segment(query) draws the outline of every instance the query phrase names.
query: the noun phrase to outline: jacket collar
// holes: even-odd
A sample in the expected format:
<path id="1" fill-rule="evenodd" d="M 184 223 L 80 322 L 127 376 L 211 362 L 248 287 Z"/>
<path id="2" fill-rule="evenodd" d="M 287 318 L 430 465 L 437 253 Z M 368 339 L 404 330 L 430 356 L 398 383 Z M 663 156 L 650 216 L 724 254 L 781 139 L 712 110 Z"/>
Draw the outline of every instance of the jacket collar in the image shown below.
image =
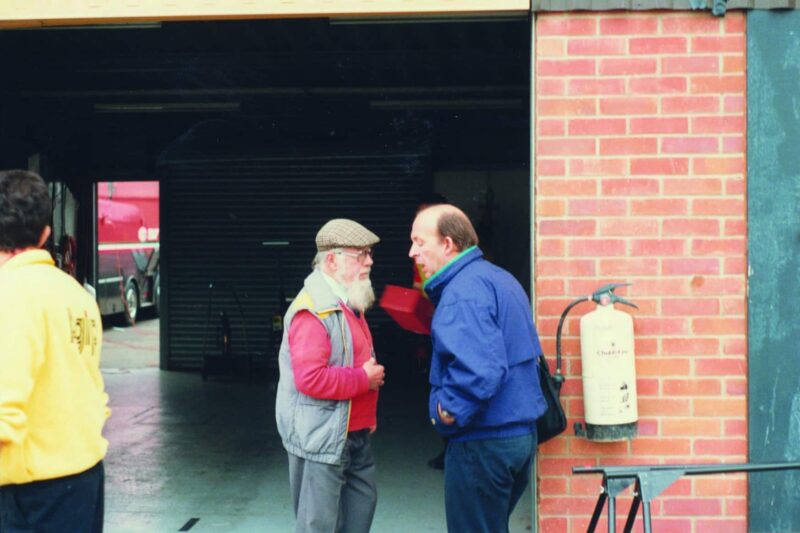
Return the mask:
<path id="1" fill-rule="evenodd" d="M 332 277 L 321 271 L 322 277 L 331 289 L 335 296 L 344 303 L 348 303 L 348 298 L 346 289 L 340 284 Z"/>
<path id="2" fill-rule="evenodd" d="M 54 262 L 49 252 L 42 249 L 29 249 L 13 256 L 0 267 L 4 271 L 8 271 L 30 265 L 37 264 L 41 264 L 54 265 Z"/>
<path id="3" fill-rule="evenodd" d="M 327 311 L 340 308 L 340 299 L 334 292 L 331 287 L 326 281 L 322 272 L 317 269 L 312 272 L 304 281 L 304 287 L 310 294 L 317 312 Z"/>
<path id="4" fill-rule="evenodd" d="M 446 264 L 425 282 L 424 289 L 426 293 L 434 304 L 438 304 L 442 292 L 449 282 L 462 270 L 468 265 L 482 258 L 484 253 L 476 246 L 472 246 L 459 254 Z"/>

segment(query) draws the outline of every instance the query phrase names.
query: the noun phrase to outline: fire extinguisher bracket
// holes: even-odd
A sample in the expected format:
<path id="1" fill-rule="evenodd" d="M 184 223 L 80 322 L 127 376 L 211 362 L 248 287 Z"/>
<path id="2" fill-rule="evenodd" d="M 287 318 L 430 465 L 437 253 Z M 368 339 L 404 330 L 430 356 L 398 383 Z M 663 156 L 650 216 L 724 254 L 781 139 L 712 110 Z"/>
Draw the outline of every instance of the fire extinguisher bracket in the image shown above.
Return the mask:
<path id="1" fill-rule="evenodd" d="M 626 424 L 598 425 L 586 423 L 576 422 L 574 426 L 575 435 L 597 442 L 614 442 L 630 440 L 637 436 L 638 432 L 638 422 L 634 422 Z"/>

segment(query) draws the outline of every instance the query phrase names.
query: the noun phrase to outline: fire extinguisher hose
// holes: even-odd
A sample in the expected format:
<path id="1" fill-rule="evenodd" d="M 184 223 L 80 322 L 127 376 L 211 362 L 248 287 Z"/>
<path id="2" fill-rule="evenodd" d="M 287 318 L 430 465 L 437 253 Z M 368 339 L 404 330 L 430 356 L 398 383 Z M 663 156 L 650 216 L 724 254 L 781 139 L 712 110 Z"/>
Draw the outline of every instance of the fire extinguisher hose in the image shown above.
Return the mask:
<path id="1" fill-rule="evenodd" d="M 563 382 L 564 378 L 561 370 L 562 364 L 561 340 L 563 325 L 568 314 L 573 307 L 583 302 L 592 300 L 591 296 L 587 297 L 583 297 L 575 300 L 566 307 L 562 313 L 558 324 L 556 338 L 556 370 L 554 376 L 559 386 Z"/>

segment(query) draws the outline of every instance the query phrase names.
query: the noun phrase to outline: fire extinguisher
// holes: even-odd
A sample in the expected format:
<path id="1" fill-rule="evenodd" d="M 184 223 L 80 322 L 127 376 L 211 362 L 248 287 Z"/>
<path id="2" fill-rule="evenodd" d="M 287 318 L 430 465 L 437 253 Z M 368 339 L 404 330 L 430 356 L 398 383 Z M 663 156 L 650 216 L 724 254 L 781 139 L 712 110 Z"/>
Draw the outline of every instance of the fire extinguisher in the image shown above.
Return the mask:
<path id="1" fill-rule="evenodd" d="M 617 303 L 639 309 L 636 305 L 615 294 L 615 289 L 631 284 L 613 283 L 598 288 L 591 296 L 578 299 L 570 303 L 563 313 L 558 327 L 557 340 L 559 345 L 563 322 L 568 312 L 579 303 L 591 301 L 598 305 L 595 309 L 581 317 L 580 326 L 582 374 L 585 424 L 578 422 L 574 425 L 575 434 L 593 441 L 608 442 L 627 440 L 636 437 L 638 421 L 633 325 L 632 316 L 615 308 L 613 304 Z M 557 350 L 560 354 L 560 345 Z"/>

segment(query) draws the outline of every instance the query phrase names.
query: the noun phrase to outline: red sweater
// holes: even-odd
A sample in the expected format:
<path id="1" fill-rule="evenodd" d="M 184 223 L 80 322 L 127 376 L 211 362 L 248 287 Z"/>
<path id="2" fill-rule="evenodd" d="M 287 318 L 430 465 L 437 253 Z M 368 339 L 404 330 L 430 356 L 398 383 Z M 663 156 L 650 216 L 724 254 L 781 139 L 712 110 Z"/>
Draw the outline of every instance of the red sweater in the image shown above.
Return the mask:
<path id="1" fill-rule="evenodd" d="M 377 392 L 369 389 L 369 383 L 366 372 L 360 367 L 372 356 L 373 346 L 371 334 L 363 313 L 358 318 L 348 306 L 342 305 L 349 328 L 352 334 L 354 358 L 353 367 L 328 367 L 331 346 L 325 327 L 313 314 L 307 311 L 300 311 L 292 320 L 289 331 L 289 344 L 295 384 L 298 391 L 314 398 L 336 400 L 352 400 L 348 431 L 355 431 L 376 426 Z"/>

